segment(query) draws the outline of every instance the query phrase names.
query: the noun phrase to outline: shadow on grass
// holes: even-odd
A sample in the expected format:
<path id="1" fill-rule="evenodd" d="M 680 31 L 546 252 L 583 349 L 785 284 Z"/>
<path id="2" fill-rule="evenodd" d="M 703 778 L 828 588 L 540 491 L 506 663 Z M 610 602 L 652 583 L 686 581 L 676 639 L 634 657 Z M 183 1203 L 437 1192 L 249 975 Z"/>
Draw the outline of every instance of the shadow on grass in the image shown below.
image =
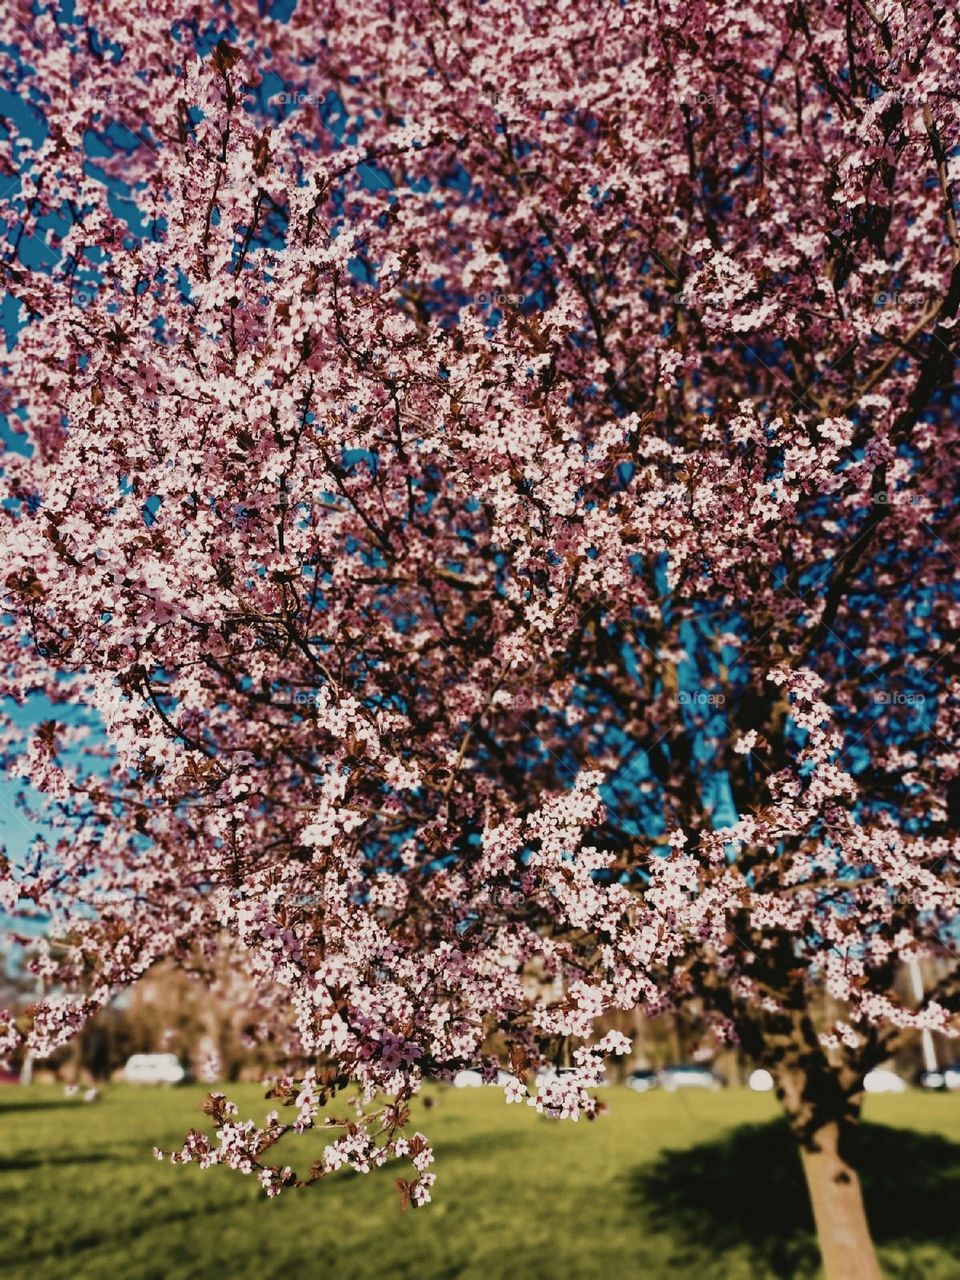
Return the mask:
<path id="1" fill-rule="evenodd" d="M 74 1150 L 63 1152 L 58 1150 L 53 1152 L 37 1152 L 6 1158 L 0 1158 L 0 1172 L 40 1168 L 48 1166 L 69 1166 L 81 1164 L 116 1162 L 117 1157 L 115 1152 L 78 1152 Z"/>
<path id="2" fill-rule="evenodd" d="M 0 1096 L 0 1115 L 17 1115 L 29 1111 L 48 1111 L 60 1108 L 69 1108 L 77 1110 L 79 1105 L 77 1100 L 71 1099 L 39 1099 L 21 1100 L 17 1097 L 9 1098 Z"/>
<path id="3" fill-rule="evenodd" d="M 795 1143 L 784 1121 L 743 1127 L 717 1140 L 688 1149 L 664 1152 L 655 1163 L 634 1170 L 630 1177 L 630 1197 L 653 1228 L 669 1222 L 671 1234 L 692 1257 L 702 1256 L 705 1276 L 720 1253 L 748 1250 L 755 1264 L 776 1276 L 793 1277 L 816 1274 L 819 1256 L 813 1236 L 812 1215 Z M 861 1173 L 868 1215 L 877 1245 L 938 1243 L 960 1259 L 960 1146 L 938 1136 L 874 1124 L 864 1124 L 857 1136 L 856 1159 Z"/>

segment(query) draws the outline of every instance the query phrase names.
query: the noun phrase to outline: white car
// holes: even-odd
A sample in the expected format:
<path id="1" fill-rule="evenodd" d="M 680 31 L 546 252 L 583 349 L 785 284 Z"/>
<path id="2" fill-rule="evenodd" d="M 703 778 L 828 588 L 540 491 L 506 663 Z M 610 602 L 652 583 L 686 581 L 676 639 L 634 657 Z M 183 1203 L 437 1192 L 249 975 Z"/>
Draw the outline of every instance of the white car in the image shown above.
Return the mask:
<path id="1" fill-rule="evenodd" d="M 478 1088 L 483 1086 L 483 1079 L 480 1071 L 473 1069 L 465 1069 L 458 1072 L 453 1078 L 452 1082 L 455 1088 Z"/>
<path id="2" fill-rule="evenodd" d="M 768 1070 L 761 1068 L 757 1068 L 750 1075 L 748 1079 L 748 1086 L 752 1091 L 763 1092 L 772 1091 L 774 1088 L 774 1080 L 772 1075 Z"/>
<path id="3" fill-rule="evenodd" d="M 564 1067 L 558 1068 L 551 1066 L 545 1066 L 536 1071 L 534 1079 L 534 1084 L 538 1087 L 555 1082 L 564 1075 L 569 1074 L 573 1071 L 573 1067 Z"/>
<path id="4" fill-rule="evenodd" d="M 919 1084 L 921 1088 L 938 1090 L 946 1087 L 946 1083 L 944 1073 L 938 1070 L 922 1072 L 919 1078 Z"/>
<path id="5" fill-rule="evenodd" d="M 154 1053 L 150 1054 L 134 1054 L 128 1060 L 124 1068 L 124 1077 L 127 1082 L 138 1084 L 178 1084 L 184 1080 L 186 1074 L 176 1055 L 172 1053 Z"/>
<path id="6" fill-rule="evenodd" d="M 708 1065 L 696 1064 L 683 1064 L 665 1068 L 660 1074 L 660 1085 L 667 1093 L 690 1088 L 716 1090 L 722 1088 L 722 1082 Z"/>
<path id="7" fill-rule="evenodd" d="M 535 1075 L 535 1083 L 538 1088 L 544 1085 L 552 1083 L 574 1073 L 578 1069 L 572 1066 L 565 1066 L 560 1068 L 550 1067 L 545 1067 L 538 1070 Z M 608 1087 L 611 1083 L 608 1075 L 604 1072 L 595 1083 L 588 1086 L 590 1088 L 597 1088 Z"/>
<path id="8" fill-rule="evenodd" d="M 658 1083 L 657 1073 L 650 1069 L 639 1069 L 630 1073 L 626 1080 L 627 1087 L 636 1092 L 647 1092 L 657 1087 Z"/>
<path id="9" fill-rule="evenodd" d="M 480 1069 L 463 1069 L 454 1076 L 452 1083 L 457 1088 L 476 1088 L 483 1087 L 485 1083 Z M 513 1078 L 510 1073 L 500 1069 L 497 1074 L 496 1080 L 491 1082 L 501 1086 L 505 1085 Z"/>
<path id="10" fill-rule="evenodd" d="M 901 1093 L 906 1091 L 908 1086 L 905 1080 L 893 1071 L 885 1068 L 876 1068 L 866 1074 L 863 1082 L 865 1091 L 872 1094 L 885 1093 Z"/>

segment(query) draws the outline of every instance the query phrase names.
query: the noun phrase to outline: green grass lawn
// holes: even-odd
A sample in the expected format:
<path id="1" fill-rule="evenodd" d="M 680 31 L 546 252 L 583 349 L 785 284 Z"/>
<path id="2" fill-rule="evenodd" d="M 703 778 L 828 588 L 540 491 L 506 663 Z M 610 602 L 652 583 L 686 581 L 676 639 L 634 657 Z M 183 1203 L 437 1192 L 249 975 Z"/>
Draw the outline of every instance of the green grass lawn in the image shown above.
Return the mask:
<path id="1" fill-rule="evenodd" d="M 638 1277 L 708 1280 L 817 1275 L 817 1262 L 797 1160 L 770 1097 L 741 1092 L 634 1095 L 620 1088 L 603 1091 L 610 1111 L 595 1123 L 550 1122 L 525 1107 L 506 1107 L 498 1090 L 432 1089 L 429 1113 L 418 1102 L 414 1117 L 436 1143 L 438 1179 L 430 1207 L 401 1214 L 393 1181 L 406 1167 L 360 1176 L 345 1172 L 311 1189 L 266 1201 L 253 1181 L 221 1169 L 178 1168 L 152 1160 L 151 1146 L 174 1147 L 189 1127 L 207 1122 L 199 1112 L 202 1088 L 138 1089 L 114 1085 L 94 1105 L 64 1098 L 60 1089 L 0 1090 L 0 1272 L 11 1280 L 145 1280 L 334 1277 L 338 1280 L 621 1280 Z M 960 1274 L 960 1098 L 913 1094 L 870 1099 L 862 1146 L 869 1207 L 887 1274 L 906 1280 L 955 1280 Z M 255 1086 L 231 1090 L 243 1113 L 261 1118 L 269 1105 Z M 309 1139 L 292 1140 L 290 1162 L 313 1158 Z"/>

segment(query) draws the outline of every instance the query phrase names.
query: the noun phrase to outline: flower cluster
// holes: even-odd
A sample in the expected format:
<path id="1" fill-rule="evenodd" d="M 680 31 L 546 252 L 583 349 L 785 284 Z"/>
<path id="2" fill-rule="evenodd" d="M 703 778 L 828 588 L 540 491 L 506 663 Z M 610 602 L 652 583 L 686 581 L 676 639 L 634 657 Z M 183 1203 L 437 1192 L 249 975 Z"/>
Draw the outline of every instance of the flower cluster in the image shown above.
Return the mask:
<path id="1" fill-rule="evenodd" d="M 38 833 L 30 848 L 0 861 L 0 894 L 43 993 L 18 1015 L 30 1051 L 51 1054 L 121 990 L 166 958 L 206 975 L 218 957 L 238 976 L 254 1040 L 278 1057 L 277 1108 L 261 1126 L 212 1096 L 213 1136 L 192 1132 L 171 1159 L 255 1175 L 268 1195 L 336 1173 L 408 1160 L 407 1203 L 430 1200 L 432 1154 L 408 1107 L 424 1084 L 473 1068 L 546 1115 L 592 1116 L 603 1057 L 628 1051 L 597 1022 L 620 1011 L 686 1009 L 708 1050 L 733 1041 L 780 1071 L 797 1041 L 824 1071 L 925 1027 L 947 1032 L 955 1005 L 960 701 L 949 670 L 957 626 L 954 338 L 958 306 L 956 17 L 929 6 L 774 5 L 693 3 L 528 5 L 316 0 L 287 22 L 248 0 L 194 21 L 145 0 L 79 0 L 68 23 L 47 7 L 11 0 L 0 14 L 0 86 L 13 111 L 0 130 L 0 228 L 14 333 L 4 353 L 2 692 L 20 709 L 0 717 L 0 754 Z M 333 1137 L 309 1175 L 274 1159 L 276 1145 L 330 1126 Z M 915 959 L 932 974 L 924 999 L 901 996 L 892 978 Z M 823 992 L 842 1005 L 835 1025 L 806 1026 L 823 1007 Z M 20 1051 L 13 1017 L 1 1015 L 0 1054 Z M 875 296 L 906 291 L 930 304 L 877 308 Z M 921 684 L 910 702 L 876 698 L 877 681 L 905 689 Z"/>

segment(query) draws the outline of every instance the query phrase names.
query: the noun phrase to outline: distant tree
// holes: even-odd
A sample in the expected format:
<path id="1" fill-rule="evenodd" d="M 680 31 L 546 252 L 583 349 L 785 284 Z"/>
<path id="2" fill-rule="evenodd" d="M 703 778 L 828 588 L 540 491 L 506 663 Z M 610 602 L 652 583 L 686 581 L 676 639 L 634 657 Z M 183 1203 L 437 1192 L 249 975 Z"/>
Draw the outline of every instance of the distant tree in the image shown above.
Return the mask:
<path id="1" fill-rule="evenodd" d="M 223 935 L 241 948 L 262 1034 L 287 1056 L 289 1074 L 274 1088 L 305 1131 L 331 1103 L 332 1143 L 304 1181 L 408 1157 L 407 1199 L 430 1200 L 432 1154 L 424 1136 L 407 1134 L 407 1103 L 423 1081 L 474 1063 L 491 1029 L 503 1038 L 508 1101 L 527 1101 L 527 1071 L 572 1049 L 577 1070 L 537 1087 L 530 1105 L 572 1118 L 596 1112 L 589 1086 L 624 1036 L 590 1037 L 599 1013 L 698 1004 L 712 1043 L 736 1043 L 770 1070 L 801 1151 L 829 1277 L 878 1275 L 849 1147 L 867 1071 L 920 1026 L 951 1034 L 957 1002 L 957 564 L 955 326 L 960 298 L 958 15 L 930 4 L 662 0 L 658 5 L 304 0 L 284 22 L 254 6 L 80 1 L 68 9 L 10 0 L 3 12 L 5 282 L 19 329 L 5 362 L 10 447 L 3 460 L 4 690 L 96 710 L 102 733 L 56 712 L 29 733 L 7 724 L 8 764 L 48 797 L 60 828 L 11 865 L 6 902 L 41 906 L 62 949 L 37 963 L 49 990 L 29 1035 L 48 1051 L 160 958 L 210 965 Z M 215 1095 L 217 1140 L 193 1133 L 175 1158 L 256 1172 L 270 1195 L 298 1179 L 273 1150 L 290 1123 L 245 1124 Z M 941 956 L 944 973 L 918 1008 L 892 990 L 903 960 Z M 359 1112 L 332 1102 L 355 1081 Z M 534 962 L 558 990 L 523 982 Z"/>

